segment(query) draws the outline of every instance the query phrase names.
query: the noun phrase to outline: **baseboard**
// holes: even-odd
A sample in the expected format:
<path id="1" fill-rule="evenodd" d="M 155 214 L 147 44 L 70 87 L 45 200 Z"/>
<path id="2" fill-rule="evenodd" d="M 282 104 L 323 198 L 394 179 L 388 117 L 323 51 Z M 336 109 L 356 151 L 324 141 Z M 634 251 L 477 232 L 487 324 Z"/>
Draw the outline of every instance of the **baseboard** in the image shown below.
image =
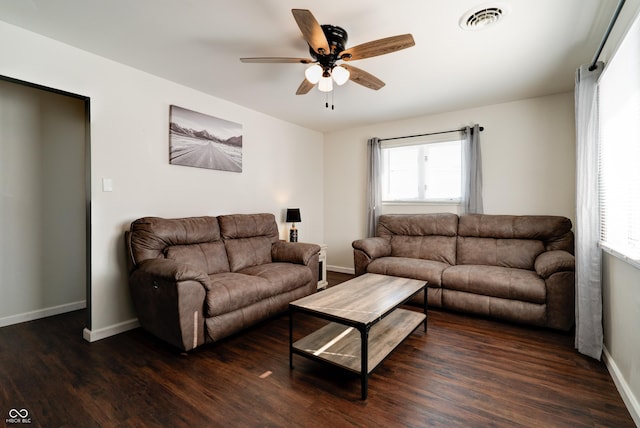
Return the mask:
<path id="1" fill-rule="evenodd" d="M 327 265 L 327 270 L 329 271 L 354 275 L 355 274 L 355 270 L 354 268 L 350 268 L 337 266 Z"/>
<path id="2" fill-rule="evenodd" d="M 102 328 L 98 329 L 91 330 L 86 327 L 83 331 L 83 337 L 86 341 L 90 342 L 94 342 L 100 340 L 137 328 L 140 326 L 138 319 L 133 319 Z"/>
<path id="3" fill-rule="evenodd" d="M 0 327 L 3 327 L 24 322 L 35 320 L 78 310 L 86 308 L 86 300 L 73 302 L 52 307 L 40 309 L 20 314 L 0 318 Z"/>
<path id="4" fill-rule="evenodd" d="M 636 425 L 640 427 L 640 405 L 637 397 L 635 397 L 629 386 L 606 347 L 603 347 L 603 360 L 613 380 L 620 395 Z"/>

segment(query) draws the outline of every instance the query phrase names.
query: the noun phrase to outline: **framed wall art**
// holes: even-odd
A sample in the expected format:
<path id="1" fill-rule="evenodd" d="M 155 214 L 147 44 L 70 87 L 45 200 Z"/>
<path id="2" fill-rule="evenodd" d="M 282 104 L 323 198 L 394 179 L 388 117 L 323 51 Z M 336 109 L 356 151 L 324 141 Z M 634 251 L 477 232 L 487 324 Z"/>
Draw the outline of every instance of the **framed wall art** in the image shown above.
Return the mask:
<path id="1" fill-rule="evenodd" d="M 169 143 L 170 149 L 170 164 L 234 172 L 242 172 L 242 125 L 229 121 L 193 111 L 171 104 L 170 109 Z"/>

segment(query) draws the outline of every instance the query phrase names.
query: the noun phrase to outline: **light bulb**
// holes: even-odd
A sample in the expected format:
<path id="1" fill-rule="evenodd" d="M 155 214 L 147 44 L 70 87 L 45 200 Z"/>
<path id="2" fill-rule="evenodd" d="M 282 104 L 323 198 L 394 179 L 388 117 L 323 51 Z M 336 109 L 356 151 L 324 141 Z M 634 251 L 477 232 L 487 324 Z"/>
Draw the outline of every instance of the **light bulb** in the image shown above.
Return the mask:
<path id="1" fill-rule="evenodd" d="M 305 70 L 305 76 L 308 81 L 313 84 L 314 84 L 318 83 L 323 73 L 323 69 L 320 65 L 316 64 L 314 64 Z"/>
<path id="2" fill-rule="evenodd" d="M 332 70 L 332 76 L 336 83 L 336 84 L 341 85 L 345 84 L 349 79 L 350 77 L 350 72 L 345 68 L 341 66 L 335 66 Z"/>
<path id="3" fill-rule="evenodd" d="M 319 91 L 324 92 L 331 92 L 333 89 L 333 81 L 331 77 L 327 77 L 322 77 L 319 81 L 318 87 Z"/>

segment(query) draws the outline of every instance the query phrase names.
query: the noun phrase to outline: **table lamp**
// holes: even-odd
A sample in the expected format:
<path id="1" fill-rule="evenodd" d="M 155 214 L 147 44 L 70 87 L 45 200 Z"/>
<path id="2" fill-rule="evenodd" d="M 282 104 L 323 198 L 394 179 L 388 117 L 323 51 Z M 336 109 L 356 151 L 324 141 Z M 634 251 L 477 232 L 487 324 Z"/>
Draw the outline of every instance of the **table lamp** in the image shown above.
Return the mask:
<path id="1" fill-rule="evenodd" d="M 290 230 L 289 237 L 290 242 L 298 242 L 298 231 L 295 226 L 295 222 L 301 222 L 300 209 L 298 208 L 294 208 L 292 209 L 287 209 L 286 218 L 286 223 L 292 223 L 292 226 Z"/>

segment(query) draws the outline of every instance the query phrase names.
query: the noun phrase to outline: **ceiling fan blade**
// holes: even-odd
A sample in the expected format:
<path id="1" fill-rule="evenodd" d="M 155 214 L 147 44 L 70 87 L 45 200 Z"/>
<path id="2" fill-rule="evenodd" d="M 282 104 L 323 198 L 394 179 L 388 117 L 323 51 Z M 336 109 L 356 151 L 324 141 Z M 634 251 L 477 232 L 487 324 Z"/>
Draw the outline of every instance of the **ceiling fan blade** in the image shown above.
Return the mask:
<path id="1" fill-rule="evenodd" d="M 254 57 L 252 58 L 240 58 L 240 61 L 244 63 L 297 63 L 308 64 L 314 62 L 312 59 L 306 58 L 299 58 L 277 57 Z"/>
<path id="2" fill-rule="evenodd" d="M 302 33 L 304 38 L 311 48 L 317 53 L 324 55 L 330 54 L 330 47 L 322 28 L 310 11 L 305 9 L 292 9 L 292 13 L 296 22 Z"/>
<path id="3" fill-rule="evenodd" d="M 354 82 L 374 90 L 378 90 L 385 86 L 385 83 L 376 77 L 369 73 L 363 70 L 356 67 L 350 65 L 342 64 L 341 66 L 347 69 L 350 73 L 349 79 Z"/>
<path id="4" fill-rule="evenodd" d="M 308 93 L 314 86 L 314 84 L 313 84 L 306 79 L 304 79 L 298 88 L 296 92 L 296 95 L 303 95 Z"/>
<path id="5" fill-rule="evenodd" d="M 414 40 L 411 34 L 405 34 L 403 35 L 393 36 L 369 42 L 347 49 L 340 53 L 341 58 L 346 61 L 349 61 L 362 59 L 390 53 L 414 46 L 415 44 Z"/>

